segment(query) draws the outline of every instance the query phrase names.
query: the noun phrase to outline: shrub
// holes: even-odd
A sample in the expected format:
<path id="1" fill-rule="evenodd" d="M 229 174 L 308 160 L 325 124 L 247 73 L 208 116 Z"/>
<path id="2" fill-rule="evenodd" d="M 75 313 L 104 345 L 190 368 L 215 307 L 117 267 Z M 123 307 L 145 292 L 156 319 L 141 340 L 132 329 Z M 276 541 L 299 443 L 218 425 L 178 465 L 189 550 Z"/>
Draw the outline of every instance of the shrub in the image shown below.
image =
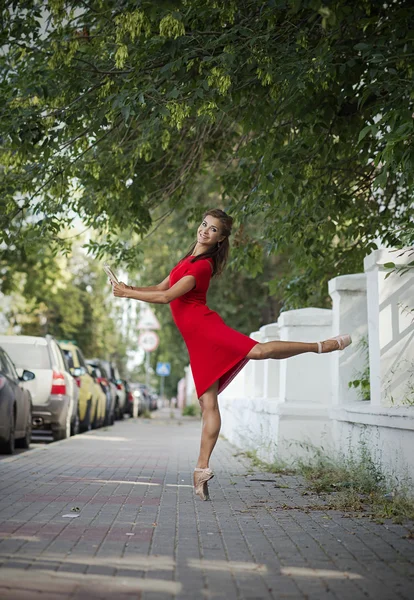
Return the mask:
<path id="1" fill-rule="evenodd" d="M 182 415 L 185 416 L 198 416 L 199 414 L 199 410 L 195 404 L 191 404 L 184 407 L 183 406 Z"/>

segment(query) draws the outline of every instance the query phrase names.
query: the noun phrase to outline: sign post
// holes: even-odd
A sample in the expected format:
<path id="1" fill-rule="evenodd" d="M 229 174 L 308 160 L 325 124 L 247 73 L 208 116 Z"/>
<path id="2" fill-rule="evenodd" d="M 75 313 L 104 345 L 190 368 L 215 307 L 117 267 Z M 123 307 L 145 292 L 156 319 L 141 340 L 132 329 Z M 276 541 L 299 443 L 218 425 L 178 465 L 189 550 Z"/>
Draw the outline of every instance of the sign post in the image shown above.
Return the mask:
<path id="1" fill-rule="evenodd" d="M 146 368 L 145 366 L 146 374 L 146 386 L 149 387 L 150 379 L 150 352 L 154 351 L 158 346 L 159 342 L 159 338 L 157 334 L 153 331 L 148 330 L 141 333 L 138 338 L 138 343 L 141 348 L 146 352 Z"/>
<path id="2" fill-rule="evenodd" d="M 160 395 L 162 399 L 164 396 L 164 389 L 165 377 L 169 376 L 171 371 L 171 363 L 167 363 L 159 362 L 157 364 L 156 371 L 157 375 L 159 375 L 161 379 L 160 382 Z"/>
<path id="3" fill-rule="evenodd" d="M 148 351 L 146 351 L 146 355 L 145 374 L 145 383 L 147 388 L 149 388 L 150 382 L 150 352 Z"/>

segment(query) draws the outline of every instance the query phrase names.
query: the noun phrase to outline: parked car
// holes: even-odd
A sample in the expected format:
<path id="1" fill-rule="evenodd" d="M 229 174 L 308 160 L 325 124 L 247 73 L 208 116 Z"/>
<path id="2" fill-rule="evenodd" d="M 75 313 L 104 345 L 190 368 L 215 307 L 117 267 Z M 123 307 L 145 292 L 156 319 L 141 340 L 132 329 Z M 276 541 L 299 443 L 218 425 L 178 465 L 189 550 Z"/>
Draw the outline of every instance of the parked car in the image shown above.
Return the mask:
<path id="1" fill-rule="evenodd" d="M 75 343 L 68 341 L 59 341 L 59 345 L 63 352 L 70 370 L 76 380 L 79 390 L 79 428 L 81 432 L 87 431 L 92 428 L 92 422 L 96 411 L 98 399 L 93 378 L 88 371 L 85 359 L 80 349 Z"/>
<path id="2" fill-rule="evenodd" d="M 102 359 L 90 359 L 94 361 L 98 360 L 101 366 L 103 366 L 109 377 L 109 380 L 114 384 L 116 388 L 115 409 L 115 419 L 122 419 L 126 406 L 126 393 L 124 384 L 120 376 L 119 371 L 117 367 L 113 362 Z"/>
<path id="3" fill-rule="evenodd" d="M 110 379 L 100 359 L 87 359 L 86 361 L 88 365 L 92 367 L 106 397 L 106 406 L 104 424 L 107 425 L 113 425 L 115 418 L 115 406 L 117 394 L 117 389 L 115 384 Z"/>
<path id="4" fill-rule="evenodd" d="M 145 384 L 141 383 L 139 385 L 142 392 L 145 398 L 145 403 L 147 410 L 148 410 L 152 411 L 157 409 L 158 407 L 158 395 L 150 388 Z"/>
<path id="5" fill-rule="evenodd" d="M 137 385 L 141 395 L 142 399 L 142 410 L 140 414 L 145 411 L 150 411 L 151 409 L 151 396 L 148 388 L 145 384 L 141 383 L 138 383 Z"/>
<path id="6" fill-rule="evenodd" d="M 151 395 L 151 410 L 158 410 L 158 409 L 160 406 L 161 400 L 159 396 L 155 391 L 151 391 L 150 393 Z"/>
<path id="7" fill-rule="evenodd" d="M 31 439 L 32 425 L 32 400 L 30 392 L 22 387 L 21 382 L 35 379 L 35 373 L 25 369 L 19 378 L 14 364 L 11 359 L 2 347 L 0 347 L 0 452 L 8 454 L 13 454 L 16 445 L 25 448 L 29 448 Z"/>
<path id="8" fill-rule="evenodd" d="M 87 368 L 89 373 L 92 377 L 94 381 L 95 387 L 95 392 L 97 399 L 92 404 L 96 406 L 96 408 L 92 420 L 92 428 L 95 429 L 101 427 L 104 423 L 105 419 L 106 405 L 106 396 L 98 380 L 97 374 L 93 367 L 87 364 Z"/>
<path id="9" fill-rule="evenodd" d="M 36 377 L 23 383 L 23 387 L 30 391 L 33 406 L 32 415 L 32 430 L 50 430 L 55 440 L 67 439 L 72 434 L 77 432 L 78 422 L 77 410 L 79 393 L 74 379 L 69 370 L 63 355 L 56 341 L 51 335 L 42 336 L 33 336 L 13 335 L 11 336 L 0 336 L 0 345 L 7 351 L 18 371 L 29 370 L 34 373 Z"/>
<path id="10" fill-rule="evenodd" d="M 146 407 L 145 404 L 145 400 L 143 394 L 141 390 L 141 384 L 134 382 L 128 384 L 134 397 L 134 406 L 133 413 L 136 409 L 136 415 L 139 416 L 141 415 Z"/>
<path id="11" fill-rule="evenodd" d="M 129 415 L 134 418 L 138 417 L 139 411 L 140 400 L 141 394 L 139 389 L 137 394 L 135 389 L 134 391 L 133 385 L 128 382 L 127 380 L 123 380 L 126 392 L 126 402 L 125 413 Z"/>

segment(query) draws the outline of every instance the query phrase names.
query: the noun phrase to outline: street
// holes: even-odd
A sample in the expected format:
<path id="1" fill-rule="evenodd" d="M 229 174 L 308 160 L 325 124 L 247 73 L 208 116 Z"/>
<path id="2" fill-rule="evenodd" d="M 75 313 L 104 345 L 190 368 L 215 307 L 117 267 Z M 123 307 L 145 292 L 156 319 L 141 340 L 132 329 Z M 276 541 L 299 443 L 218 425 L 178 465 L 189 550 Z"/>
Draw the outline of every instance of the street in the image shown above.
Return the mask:
<path id="1" fill-rule="evenodd" d="M 192 476 L 199 444 L 200 422 L 194 417 L 181 417 L 178 410 L 161 409 L 150 419 L 130 419 L 119 422 L 109 429 L 101 429 L 52 444 L 37 444 L 35 448 L 0 461 L 1 484 L 0 503 L 0 597 L 4 600 L 117 598 L 163 599 L 174 598 L 277 599 L 281 598 L 321 600 L 364 599 L 388 600 L 413 598 L 414 589 L 413 541 L 409 527 L 388 522 L 382 524 L 318 506 L 317 497 L 303 495 L 303 483 L 299 477 L 259 472 L 245 456 L 223 439 L 219 439 L 211 465 L 216 475 L 210 483 L 211 502 L 202 502 L 193 495 Z"/>

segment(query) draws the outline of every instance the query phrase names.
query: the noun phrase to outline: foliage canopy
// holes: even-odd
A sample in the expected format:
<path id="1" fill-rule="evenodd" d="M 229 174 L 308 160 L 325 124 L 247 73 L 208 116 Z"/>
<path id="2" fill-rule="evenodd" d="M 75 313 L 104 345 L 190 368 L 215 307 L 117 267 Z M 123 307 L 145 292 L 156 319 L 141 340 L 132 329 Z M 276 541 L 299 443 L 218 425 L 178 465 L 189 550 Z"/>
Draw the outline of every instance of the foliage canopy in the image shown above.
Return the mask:
<path id="1" fill-rule="evenodd" d="M 222 0 L 141 1 L 131 0 L 4 0 L 2 10 L 0 73 L 1 196 L 2 218 L 0 233 L 8 264 L 21 261 L 28 252 L 39 255 L 43 248 L 66 249 L 68 244 L 59 233 L 78 216 L 99 234 L 88 246 L 99 257 L 106 253 L 134 264 L 140 253 L 139 239 L 154 225 L 151 216 L 184 207 L 206 174 L 213 175 L 212 190 L 219 195 L 221 205 L 235 215 L 240 226 L 252 216 L 259 219 L 255 238 L 239 246 L 235 266 L 257 271 L 263 252 L 290 255 L 291 273 L 273 284 L 274 293 L 283 284 L 286 306 L 307 304 L 310 294 L 322 302 L 328 278 L 362 269 L 362 258 L 380 241 L 394 247 L 414 240 L 412 231 L 414 154 L 413 89 L 413 32 L 414 8 L 409 0 L 387 3 L 370 0 Z M 187 209 L 186 219 L 198 218 L 201 208 Z"/>

